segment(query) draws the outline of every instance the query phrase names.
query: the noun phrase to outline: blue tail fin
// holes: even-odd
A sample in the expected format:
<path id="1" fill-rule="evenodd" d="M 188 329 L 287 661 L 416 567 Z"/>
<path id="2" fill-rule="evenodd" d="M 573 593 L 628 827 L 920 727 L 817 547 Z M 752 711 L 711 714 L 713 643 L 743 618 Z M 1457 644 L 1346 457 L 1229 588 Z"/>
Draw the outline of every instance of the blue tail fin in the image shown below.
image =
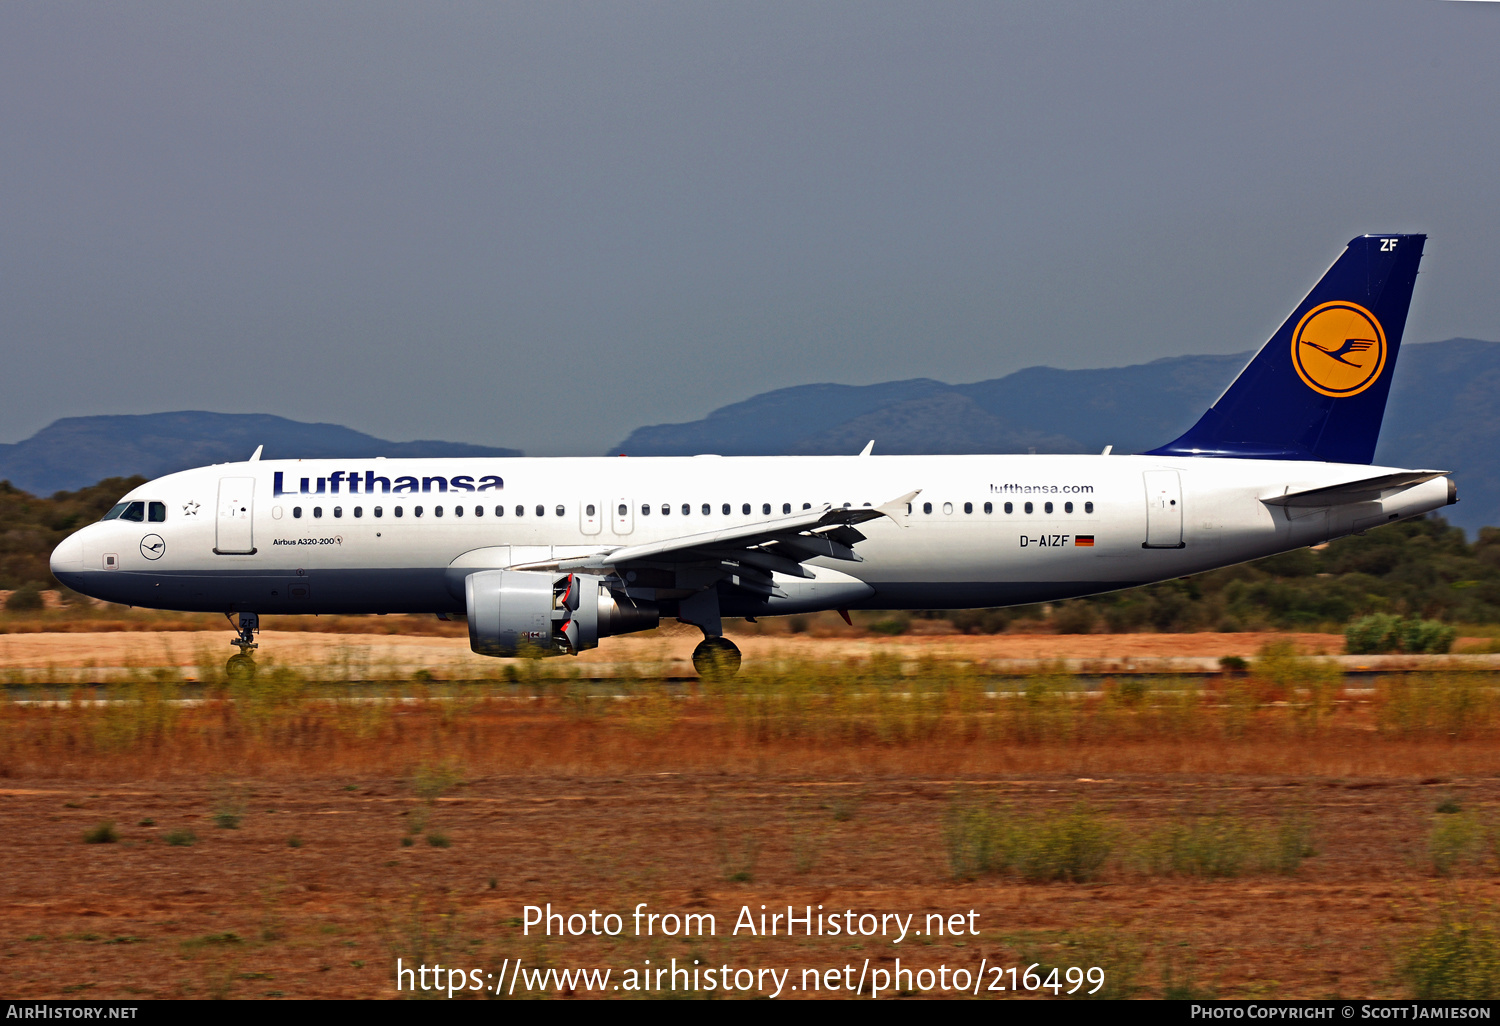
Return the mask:
<path id="1" fill-rule="evenodd" d="M 1426 235 L 1369 235 L 1357 237 L 1219 399 L 1187 433 L 1147 455 L 1261 458 L 1368 464 L 1372 462 Z"/>

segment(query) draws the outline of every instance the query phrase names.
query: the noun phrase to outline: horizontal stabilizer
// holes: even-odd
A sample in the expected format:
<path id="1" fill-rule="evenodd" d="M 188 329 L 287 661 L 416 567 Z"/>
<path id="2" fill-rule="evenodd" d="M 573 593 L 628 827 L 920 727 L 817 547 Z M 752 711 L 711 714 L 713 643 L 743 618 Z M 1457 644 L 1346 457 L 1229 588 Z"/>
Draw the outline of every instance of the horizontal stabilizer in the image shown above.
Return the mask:
<path id="1" fill-rule="evenodd" d="M 1264 504 L 1288 507 L 1312 507 L 1333 506 L 1378 500 L 1391 493 L 1444 476 L 1448 471 L 1405 471 L 1260 499 Z"/>

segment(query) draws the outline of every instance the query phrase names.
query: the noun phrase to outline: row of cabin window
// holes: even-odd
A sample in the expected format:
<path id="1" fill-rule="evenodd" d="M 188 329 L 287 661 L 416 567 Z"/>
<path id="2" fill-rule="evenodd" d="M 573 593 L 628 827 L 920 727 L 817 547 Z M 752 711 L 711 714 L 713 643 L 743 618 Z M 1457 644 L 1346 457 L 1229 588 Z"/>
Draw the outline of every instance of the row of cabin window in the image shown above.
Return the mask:
<path id="1" fill-rule="evenodd" d="M 165 503 L 157 501 L 135 501 L 120 503 L 111 508 L 101 519 L 105 521 L 117 519 L 133 522 L 147 522 L 158 523 L 166 521 L 167 509 Z"/>
<path id="2" fill-rule="evenodd" d="M 1043 513 L 1052 514 L 1056 511 L 1054 502 L 1048 501 L 1043 504 Z M 965 501 L 962 506 L 964 514 L 972 514 L 974 510 L 974 503 Z M 1071 514 L 1075 511 L 1074 503 L 1069 501 L 1062 504 L 1064 513 Z M 1030 515 L 1035 511 L 1033 502 L 1028 501 L 1023 504 L 1023 512 Z M 1083 504 L 1083 513 L 1090 514 L 1094 513 L 1094 504 L 1089 500 Z M 1003 512 L 1012 515 L 1015 511 L 1014 504 L 1006 501 L 1003 505 Z M 923 514 L 933 514 L 933 502 L 924 502 L 922 509 Z M 944 503 L 942 509 L 943 514 L 951 514 L 955 511 L 952 503 Z M 985 514 L 993 514 L 993 503 L 985 502 L 982 509 Z M 908 504 L 908 514 L 912 511 L 911 504 Z"/>
<path id="3" fill-rule="evenodd" d="M 493 509 L 493 516 L 500 517 L 506 516 L 506 507 L 497 504 Z M 424 506 L 417 505 L 411 508 L 413 517 L 421 518 L 424 514 Z M 534 508 L 536 517 L 545 517 L 547 507 L 538 503 Z M 311 509 L 312 518 L 321 518 L 324 514 L 324 507 L 316 506 Z M 475 505 L 471 514 L 475 517 L 484 517 L 485 506 Z M 343 506 L 334 506 L 331 511 L 334 518 L 343 518 L 344 510 Z M 514 508 L 514 516 L 523 517 L 526 513 L 526 506 L 517 504 Z M 295 506 L 292 510 L 292 518 L 302 518 L 304 514 L 303 506 Z M 456 517 L 464 517 L 466 507 L 454 506 L 451 513 Z M 433 506 L 433 516 L 440 517 L 445 516 L 445 506 Z M 364 507 L 356 506 L 351 509 L 354 518 L 364 517 Z M 372 510 L 374 518 L 384 517 L 384 508 L 376 505 Z M 403 518 L 405 507 L 395 506 L 392 514 L 397 518 Z M 566 513 L 564 505 L 557 505 L 554 510 L 556 516 L 561 517 Z M 595 508 L 591 503 L 587 508 L 588 516 L 594 516 Z"/>
<path id="4" fill-rule="evenodd" d="M 151 502 L 151 518 L 154 523 L 165 519 L 165 505 Z M 129 508 L 123 513 L 115 512 L 125 506 L 141 506 L 140 502 L 116 507 L 106 519 L 115 517 L 139 520 L 141 516 L 129 517 Z M 538 503 L 534 508 L 536 517 L 545 517 L 547 507 Z M 472 516 L 481 517 L 485 515 L 485 506 L 475 504 Z M 962 508 L 965 515 L 974 513 L 974 503 L 965 501 Z M 321 518 L 324 514 L 323 506 L 312 507 L 312 518 Z M 1043 513 L 1052 514 L 1055 510 L 1053 501 L 1043 503 Z M 761 515 L 772 515 L 772 503 L 762 503 Z M 356 519 L 364 516 L 363 506 L 354 506 L 351 512 Z M 425 507 L 419 505 L 411 507 L 415 517 L 423 517 Z M 465 516 L 465 506 L 454 506 L 452 515 L 459 517 Z M 515 516 L 524 517 L 527 507 L 518 504 L 514 508 Z M 1063 502 L 1063 513 L 1074 513 L 1074 502 Z M 303 507 L 297 506 L 292 509 L 293 518 L 303 518 Z M 1023 504 L 1024 514 L 1034 513 L 1034 504 L 1028 501 Z M 1014 514 L 1014 504 L 1006 501 L 1002 509 L 1007 514 Z M 505 506 L 495 505 L 494 517 L 505 516 Z M 343 518 L 343 507 L 332 507 L 333 518 Z M 596 507 L 589 503 L 585 508 L 586 516 L 596 516 Z M 376 506 L 372 511 L 375 518 L 384 517 L 384 507 Z M 994 510 L 992 502 L 985 502 L 982 507 L 985 514 L 992 514 Z M 711 515 L 712 505 L 705 503 L 700 507 L 702 515 Z M 742 515 L 751 515 L 752 505 L 744 502 L 741 508 Z M 692 505 L 684 503 L 681 507 L 681 515 L 691 515 Z M 1094 504 L 1090 501 L 1083 504 L 1085 514 L 1094 513 Z M 933 503 L 925 502 L 922 510 L 924 514 L 933 514 Z M 557 505 L 554 509 L 555 516 L 562 517 L 566 511 L 564 505 Z M 721 508 L 722 515 L 731 515 L 732 504 L 724 503 Z M 393 507 L 395 518 L 404 517 L 404 506 Z M 661 515 L 671 515 L 672 506 L 664 503 L 661 507 Z M 623 518 L 628 512 L 628 506 L 620 504 L 616 513 Z M 433 508 L 435 517 L 443 517 L 445 507 L 440 505 Z M 641 506 L 642 515 L 650 515 L 653 507 L 648 503 Z M 952 503 L 943 503 L 943 513 L 950 514 L 954 511 Z M 783 503 L 781 513 L 792 513 L 792 503 Z M 802 503 L 804 511 L 812 508 L 810 503 Z"/>

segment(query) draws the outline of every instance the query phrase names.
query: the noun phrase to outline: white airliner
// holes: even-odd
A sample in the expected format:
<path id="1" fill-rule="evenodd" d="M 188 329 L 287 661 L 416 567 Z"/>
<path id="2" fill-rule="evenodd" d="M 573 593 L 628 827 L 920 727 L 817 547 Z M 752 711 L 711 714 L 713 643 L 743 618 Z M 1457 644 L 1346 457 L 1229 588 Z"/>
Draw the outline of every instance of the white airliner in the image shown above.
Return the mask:
<path id="1" fill-rule="evenodd" d="M 577 654 L 608 636 L 653 628 L 664 615 L 700 627 L 705 638 L 693 655 L 700 672 L 737 670 L 740 653 L 723 635 L 721 619 L 830 610 L 989 607 L 1057 600 L 1142 585 L 1261 557 L 1427 513 L 1457 500 L 1455 484 L 1441 472 L 1371 466 L 1425 235 L 1370 235 L 1357 237 L 1218 401 L 1180 439 L 1145 454 L 920 456 L 855 455 L 838 457 L 260 460 L 173 473 L 132 490 L 106 516 L 58 545 L 50 565 L 57 579 L 83 594 L 134 606 L 224 613 L 238 619 L 232 670 L 249 672 L 260 614 L 413 613 L 466 616 L 474 651 L 501 657 L 528 649 Z"/>

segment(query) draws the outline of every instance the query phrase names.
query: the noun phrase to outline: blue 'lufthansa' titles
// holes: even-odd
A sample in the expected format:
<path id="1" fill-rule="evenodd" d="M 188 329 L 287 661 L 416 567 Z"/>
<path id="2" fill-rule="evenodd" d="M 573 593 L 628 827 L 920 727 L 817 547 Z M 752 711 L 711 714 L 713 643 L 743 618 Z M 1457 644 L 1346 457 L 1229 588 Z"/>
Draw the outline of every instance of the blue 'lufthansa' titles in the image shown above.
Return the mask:
<path id="1" fill-rule="evenodd" d="M 300 487 L 294 491 L 284 487 L 284 472 L 278 471 L 273 474 L 273 496 L 301 494 L 340 494 L 341 487 L 347 486 L 347 494 L 458 492 L 472 492 L 504 489 L 503 479 L 496 475 L 457 475 L 452 477 L 434 476 L 398 476 L 394 478 L 379 476 L 372 470 L 363 473 L 336 471 L 325 477 L 300 477 Z"/>

